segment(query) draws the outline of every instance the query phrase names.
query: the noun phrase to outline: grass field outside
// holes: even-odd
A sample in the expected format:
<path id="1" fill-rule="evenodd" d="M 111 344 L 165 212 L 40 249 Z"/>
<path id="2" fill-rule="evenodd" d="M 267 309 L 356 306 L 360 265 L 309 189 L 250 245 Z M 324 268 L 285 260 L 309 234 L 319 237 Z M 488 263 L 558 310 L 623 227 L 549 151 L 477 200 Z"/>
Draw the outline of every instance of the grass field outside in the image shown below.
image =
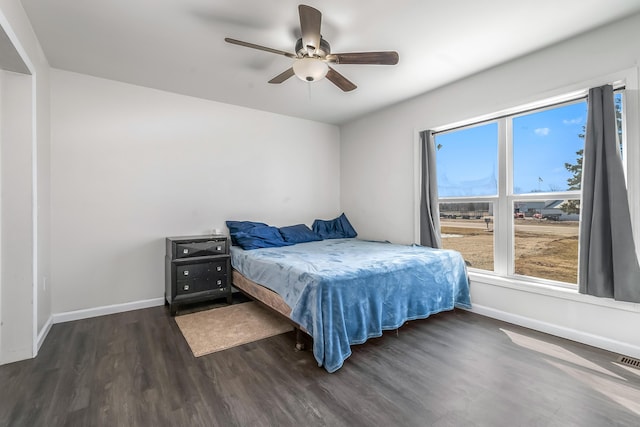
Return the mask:
<path id="1" fill-rule="evenodd" d="M 521 275 L 529 276 L 564 282 L 575 285 L 577 281 L 578 237 L 578 222 L 572 221 L 550 221 L 528 218 L 524 219 L 514 219 L 515 273 Z M 454 220 L 448 219 L 441 222 L 441 227 L 443 247 L 461 252 L 465 259 L 471 263 L 471 267 L 490 271 L 494 271 L 494 259 L 493 228 L 482 220 Z"/>

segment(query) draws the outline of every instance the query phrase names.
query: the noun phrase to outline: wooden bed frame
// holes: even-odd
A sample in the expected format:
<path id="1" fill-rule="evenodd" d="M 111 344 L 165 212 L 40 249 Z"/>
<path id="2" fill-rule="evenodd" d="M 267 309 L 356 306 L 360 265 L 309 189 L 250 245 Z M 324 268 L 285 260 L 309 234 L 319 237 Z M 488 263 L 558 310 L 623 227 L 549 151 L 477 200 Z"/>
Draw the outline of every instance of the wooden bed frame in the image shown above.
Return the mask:
<path id="1" fill-rule="evenodd" d="M 292 320 L 290 317 L 292 309 L 286 303 L 280 295 L 273 291 L 252 281 L 241 274 L 238 270 L 233 269 L 232 276 L 232 282 L 235 287 L 251 298 L 283 316 L 293 325 L 296 332 L 296 349 L 301 350 L 305 349 L 304 336 L 311 338 L 307 331 L 300 325 Z"/>

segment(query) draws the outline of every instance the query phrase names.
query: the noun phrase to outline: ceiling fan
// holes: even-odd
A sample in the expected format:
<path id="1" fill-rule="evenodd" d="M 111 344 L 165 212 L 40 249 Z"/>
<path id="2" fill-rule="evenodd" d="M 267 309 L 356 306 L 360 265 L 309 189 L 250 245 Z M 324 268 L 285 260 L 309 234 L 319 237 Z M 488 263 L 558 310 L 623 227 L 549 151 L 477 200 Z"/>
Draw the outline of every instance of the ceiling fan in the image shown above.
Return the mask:
<path id="1" fill-rule="evenodd" d="M 363 64 L 394 65 L 398 63 L 399 57 L 397 52 L 393 51 L 342 53 L 331 53 L 329 43 L 322 37 L 320 32 L 322 15 L 320 11 L 312 7 L 304 5 L 299 5 L 300 26 L 302 37 L 296 41 L 295 54 L 230 38 L 225 38 L 226 42 L 255 49 L 261 50 L 285 56 L 294 60 L 293 66 L 270 80 L 269 83 L 280 84 L 295 75 L 302 80 L 310 82 L 320 80 L 325 77 L 339 88 L 346 92 L 354 90 L 357 86 L 333 68 L 327 64 Z"/>

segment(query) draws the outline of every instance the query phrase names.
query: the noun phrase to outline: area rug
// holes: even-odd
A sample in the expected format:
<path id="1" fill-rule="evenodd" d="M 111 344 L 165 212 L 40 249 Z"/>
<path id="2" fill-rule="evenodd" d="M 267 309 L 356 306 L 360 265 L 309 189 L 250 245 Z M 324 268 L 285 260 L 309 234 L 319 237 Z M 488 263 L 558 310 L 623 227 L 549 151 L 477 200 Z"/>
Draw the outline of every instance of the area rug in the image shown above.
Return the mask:
<path id="1" fill-rule="evenodd" d="M 277 335 L 292 330 L 293 326 L 283 318 L 265 308 L 258 303 L 252 301 L 174 317 L 176 322 L 196 358 L 208 354 Z"/>

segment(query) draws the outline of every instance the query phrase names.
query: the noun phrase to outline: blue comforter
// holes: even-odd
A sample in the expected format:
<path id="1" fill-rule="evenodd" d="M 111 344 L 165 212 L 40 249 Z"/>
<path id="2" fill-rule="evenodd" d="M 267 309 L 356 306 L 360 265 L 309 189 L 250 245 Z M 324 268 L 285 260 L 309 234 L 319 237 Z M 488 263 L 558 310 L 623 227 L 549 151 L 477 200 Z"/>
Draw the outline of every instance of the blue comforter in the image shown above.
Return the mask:
<path id="1" fill-rule="evenodd" d="M 313 338 L 313 352 L 318 364 L 330 372 L 337 371 L 351 354 L 350 345 L 365 342 L 368 338 L 381 336 L 383 330 L 397 329 L 407 320 L 423 318 L 435 313 L 452 309 L 456 306 L 470 308 L 469 287 L 464 260 L 457 251 L 348 239 L 333 239 L 276 248 L 268 248 L 245 251 L 236 246 L 231 247 L 231 265 L 249 279 L 278 293 L 292 309 L 291 318 L 306 329 Z"/>

